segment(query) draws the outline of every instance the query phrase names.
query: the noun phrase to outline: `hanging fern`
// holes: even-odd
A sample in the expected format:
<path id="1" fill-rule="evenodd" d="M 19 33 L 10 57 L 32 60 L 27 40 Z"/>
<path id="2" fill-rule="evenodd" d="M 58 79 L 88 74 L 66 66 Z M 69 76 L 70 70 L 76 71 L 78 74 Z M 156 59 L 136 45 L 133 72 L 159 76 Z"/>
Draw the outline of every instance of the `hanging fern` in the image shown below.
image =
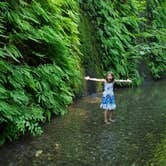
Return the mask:
<path id="1" fill-rule="evenodd" d="M 135 84 L 139 84 L 141 79 L 137 71 L 137 65 L 139 60 L 139 56 L 137 51 L 135 47 L 137 43 L 136 42 L 136 36 L 139 32 L 139 24 L 140 20 L 138 17 L 138 12 L 137 5 L 131 1 L 124 2 L 118 1 L 109 1 L 102 0 L 98 1 L 88 1 L 88 8 L 86 2 L 81 2 L 81 7 L 82 5 L 83 10 L 88 10 L 89 15 L 94 26 L 96 31 L 95 35 L 99 44 L 98 51 L 100 56 L 99 57 L 102 67 L 105 71 L 112 70 L 115 74 L 116 78 L 126 78 L 128 77 L 134 80 Z"/>
<path id="2" fill-rule="evenodd" d="M 166 19 L 165 14 L 166 16 L 166 10 L 165 5 L 166 7 L 166 2 L 161 0 L 154 0 L 150 1 L 147 1 L 147 12 L 146 10 L 147 16 L 147 22 L 146 33 L 143 33 L 144 41 L 149 44 L 146 44 L 142 43 L 142 47 L 141 48 L 143 51 L 145 55 L 145 60 L 146 60 L 148 64 L 152 74 L 155 79 L 160 78 L 160 76 L 164 75 L 164 74 L 166 70 Z"/>
<path id="3" fill-rule="evenodd" d="M 112 1 L 103 0 L 95 1 L 88 1 L 80 0 L 81 7 L 88 15 L 91 19 L 91 23 L 95 29 L 94 34 L 95 39 L 96 37 L 97 48 L 99 54 L 98 58 L 101 64 L 100 68 L 106 71 L 110 70 L 114 72 L 117 78 L 123 78 L 130 77 L 136 85 L 142 83 L 142 78 L 140 77 L 139 70 L 140 66 L 139 63 L 143 61 L 146 62 L 149 67 L 154 78 L 159 78 L 165 73 L 166 67 L 166 55 L 165 57 L 166 40 L 165 36 L 166 32 L 165 28 L 166 26 L 166 22 L 165 18 L 166 12 L 166 2 L 161 0 L 144 0 Z"/>
<path id="4" fill-rule="evenodd" d="M 82 76 L 79 55 L 81 54 L 79 48 L 80 43 L 79 40 L 78 24 L 79 20 L 78 13 L 78 5 L 76 1 L 40 1 L 36 0 L 27 2 L 26 0 L 12 0 L 10 1 L 0 2 L 0 71 L 0 90 L 1 94 L 0 101 L 0 130 L 1 134 L 0 139 L 0 145 L 7 139 L 11 140 L 28 131 L 34 135 L 41 134 L 42 130 L 39 124 L 47 119 L 50 120 L 52 114 L 63 114 L 67 111 L 67 107 L 72 101 L 73 96 L 79 92 L 82 84 L 81 79 Z"/>

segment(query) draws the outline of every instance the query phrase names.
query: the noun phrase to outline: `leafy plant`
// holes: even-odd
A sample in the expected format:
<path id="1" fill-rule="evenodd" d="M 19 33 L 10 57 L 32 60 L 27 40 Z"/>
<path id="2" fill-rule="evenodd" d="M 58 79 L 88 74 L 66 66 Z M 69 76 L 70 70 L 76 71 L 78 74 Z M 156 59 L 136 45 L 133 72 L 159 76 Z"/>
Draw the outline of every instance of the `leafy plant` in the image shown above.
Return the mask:
<path id="1" fill-rule="evenodd" d="M 166 23 L 166 19 L 165 14 L 166 16 L 166 10 L 165 5 L 166 7 L 166 2 L 159 0 L 154 0 L 150 1 L 147 1 L 146 6 L 146 21 L 147 19 L 146 25 L 141 37 L 145 40 L 141 43 L 140 50 L 142 51 L 144 60 L 146 61 L 151 71 L 153 77 L 157 79 L 158 79 L 165 73 L 166 69 Z"/>
<path id="2" fill-rule="evenodd" d="M 136 84 L 140 84 L 141 81 L 137 66 L 140 58 L 138 52 L 135 47 L 137 45 L 136 40 L 136 36 L 139 32 L 139 24 L 140 20 L 138 16 L 138 12 L 137 5 L 131 1 L 124 2 L 118 1 L 109 1 L 102 0 L 98 1 L 88 1 L 88 5 L 83 1 L 81 2 L 83 10 L 89 13 L 91 21 L 95 28 L 96 34 L 93 34 L 96 36 L 99 47 L 97 49 L 99 53 L 99 57 L 98 58 L 101 64 L 101 68 L 105 70 L 103 74 L 110 69 L 114 73 L 116 78 L 131 78 Z"/>
<path id="3" fill-rule="evenodd" d="M 68 105 L 72 102 L 72 98 L 80 92 L 82 87 L 82 82 L 81 80 L 83 71 L 80 64 L 79 36 L 78 27 L 79 18 L 78 13 L 78 5 L 76 1 L 43 1 L 35 0 L 31 1 L 21 0 L 20 1 L 13 0 L 9 1 L 4 1 L 0 2 L 0 71 L 0 90 L 1 94 L 0 101 L 0 130 L 1 134 L 0 139 L 0 145 L 7 139 L 11 140 L 17 138 L 20 134 L 24 134 L 27 131 L 34 135 L 43 133 L 40 124 L 47 119 L 50 120 L 52 114 L 61 115 L 66 113 Z"/>

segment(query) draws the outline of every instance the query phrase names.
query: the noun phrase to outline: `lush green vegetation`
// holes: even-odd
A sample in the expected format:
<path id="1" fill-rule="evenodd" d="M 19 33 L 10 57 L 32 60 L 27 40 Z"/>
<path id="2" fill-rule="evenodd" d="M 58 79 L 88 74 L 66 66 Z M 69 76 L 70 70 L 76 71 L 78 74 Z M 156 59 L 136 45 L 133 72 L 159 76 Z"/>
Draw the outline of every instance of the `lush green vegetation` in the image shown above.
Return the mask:
<path id="1" fill-rule="evenodd" d="M 0 145 L 7 139 L 11 140 L 16 138 L 27 131 L 34 135 L 42 133 L 40 123 L 51 118 L 53 114 L 57 115 L 65 113 L 68 105 L 71 103 L 74 96 L 80 94 L 83 86 L 82 78 L 85 72 L 91 76 L 102 77 L 106 71 L 110 70 L 114 72 L 116 78 L 131 78 L 135 84 L 139 85 L 142 81 L 139 71 L 141 61 L 145 61 L 148 65 L 154 78 L 160 78 L 166 69 L 166 44 L 166 16 L 166 2 L 159 0 L 145 1 L 147 0 L 121 0 L 117 1 L 99 0 L 95 1 L 91 0 L 86 1 L 82 0 L 78 1 L 74 0 L 50 0 L 46 1 L 42 0 L 5 0 L 0 2 L 0 67 L 1 71 L 0 76 L 0 133 Z"/>
<path id="2" fill-rule="evenodd" d="M 20 134 L 28 131 L 33 134 L 40 134 L 42 131 L 39 124 L 46 119 L 50 119 L 51 114 L 65 114 L 67 105 L 72 102 L 72 97 L 80 91 L 82 74 L 81 70 L 79 57 L 80 53 L 79 49 L 78 24 L 79 19 L 78 12 L 78 5 L 74 0 L 66 1 L 47 1 L 41 0 L 31 1 L 19 0 L 21 1 L 12 0 L 8 1 L 0 1 L 0 71 L 1 69 L 0 78 L 0 134 L 0 145 L 7 139 L 17 138 Z"/>
<path id="3" fill-rule="evenodd" d="M 103 72 L 102 68 L 102 64 L 100 61 L 100 55 L 97 48 L 98 46 L 96 45 L 98 45 L 95 34 L 95 30 L 93 26 L 90 21 L 89 17 L 85 12 L 80 9 L 80 21 L 79 25 L 80 37 L 81 46 L 80 48 L 82 53 L 81 58 L 82 66 L 84 67 L 85 71 L 86 74 L 92 77 L 98 77 L 98 78 L 102 77 Z M 92 93 L 96 91 L 101 90 L 101 84 L 93 82 L 88 82 L 87 87 L 87 88 L 90 93 L 92 92 Z"/>
<path id="4" fill-rule="evenodd" d="M 166 150 L 166 140 L 165 135 L 164 137 L 161 142 L 161 143 L 156 146 L 156 149 L 154 153 L 154 158 L 150 161 L 155 164 L 151 165 L 153 166 L 156 165 L 161 166 L 165 166 L 166 164 L 166 156 L 165 158 Z"/>
<path id="5" fill-rule="evenodd" d="M 142 55 L 144 59 L 149 67 L 154 78 L 159 78 L 163 75 L 166 70 L 166 1 L 160 0 L 152 0 L 146 2 L 146 6 L 145 19 L 146 17 L 145 25 L 144 29 L 141 35 L 141 38 L 143 41 L 140 48 Z"/>
<path id="6" fill-rule="evenodd" d="M 105 70 L 105 72 L 109 70 L 114 71 L 116 78 L 124 78 L 128 77 L 132 79 L 135 84 L 140 84 L 142 81 L 139 71 L 141 67 L 142 62 L 148 65 L 153 77 L 156 78 L 160 78 L 166 69 L 166 52 L 165 48 L 166 38 L 165 36 L 166 32 L 165 17 L 166 11 L 166 5 L 165 1 L 159 0 L 154 0 L 150 1 L 142 0 L 141 1 L 133 0 L 109 1 L 105 0 L 93 1 L 88 1 L 81 0 L 81 8 L 87 13 L 91 20 L 91 22 L 95 28 L 95 34 L 97 42 L 97 52 L 99 52 L 99 59 L 101 63 L 101 68 Z"/>
<path id="7" fill-rule="evenodd" d="M 134 80 L 135 83 L 139 84 L 141 79 L 137 67 L 140 57 L 136 48 L 137 42 L 136 44 L 137 39 L 136 36 L 139 32 L 139 23 L 138 10 L 136 1 L 112 1 L 100 0 L 98 1 L 90 1 L 89 0 L 87 4 L 86 1 L 82 1 L 82 7 L 85 12 L 88 13 L 92 23 L 95 28 L 97 41 L 99 44 L 98 51 L 100 56 L 99 57 L 102 67 L 106 71 L 111 70 L 115 74 L 116 78 L 124 78 L 128 77 Z"/>

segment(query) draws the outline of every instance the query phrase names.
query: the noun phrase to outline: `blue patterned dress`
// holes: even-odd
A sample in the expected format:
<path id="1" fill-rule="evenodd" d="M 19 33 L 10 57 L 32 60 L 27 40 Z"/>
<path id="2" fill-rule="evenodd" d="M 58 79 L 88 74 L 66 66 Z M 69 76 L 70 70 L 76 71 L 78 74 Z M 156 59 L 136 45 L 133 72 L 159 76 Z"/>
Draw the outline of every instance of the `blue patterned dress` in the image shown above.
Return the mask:
<path id="1" fill-rule="evenodd" d="M 114 96 L 113 88 L 114 82 L 110 83 L 105 82 L 104 85 L 104 90 L 102 98 L 102 102 L 101 103 L 100 108 L 107 110 L 114 110 L 116 107 Z"/>

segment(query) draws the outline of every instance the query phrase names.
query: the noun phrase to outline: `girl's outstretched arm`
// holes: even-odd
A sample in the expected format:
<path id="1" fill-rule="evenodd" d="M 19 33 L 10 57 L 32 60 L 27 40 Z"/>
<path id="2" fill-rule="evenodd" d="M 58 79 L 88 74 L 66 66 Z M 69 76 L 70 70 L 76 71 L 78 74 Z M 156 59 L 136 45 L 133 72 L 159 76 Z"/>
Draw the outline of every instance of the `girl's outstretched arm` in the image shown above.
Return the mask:
<path id="1" fill-rule="evenodd" d="M 85 80 L 88 80 L 100 82 L 106 82 L 106 80 L 104 79 L 91 78 L 88 76 L 87 77 L 86 75 Z"/>
<path id="2" fill-rule="evenodd" d="M 115 82 L 124 83 L 131 83 L 133 81 L 129 79 L 125 80 L 115 80 Z"/>

